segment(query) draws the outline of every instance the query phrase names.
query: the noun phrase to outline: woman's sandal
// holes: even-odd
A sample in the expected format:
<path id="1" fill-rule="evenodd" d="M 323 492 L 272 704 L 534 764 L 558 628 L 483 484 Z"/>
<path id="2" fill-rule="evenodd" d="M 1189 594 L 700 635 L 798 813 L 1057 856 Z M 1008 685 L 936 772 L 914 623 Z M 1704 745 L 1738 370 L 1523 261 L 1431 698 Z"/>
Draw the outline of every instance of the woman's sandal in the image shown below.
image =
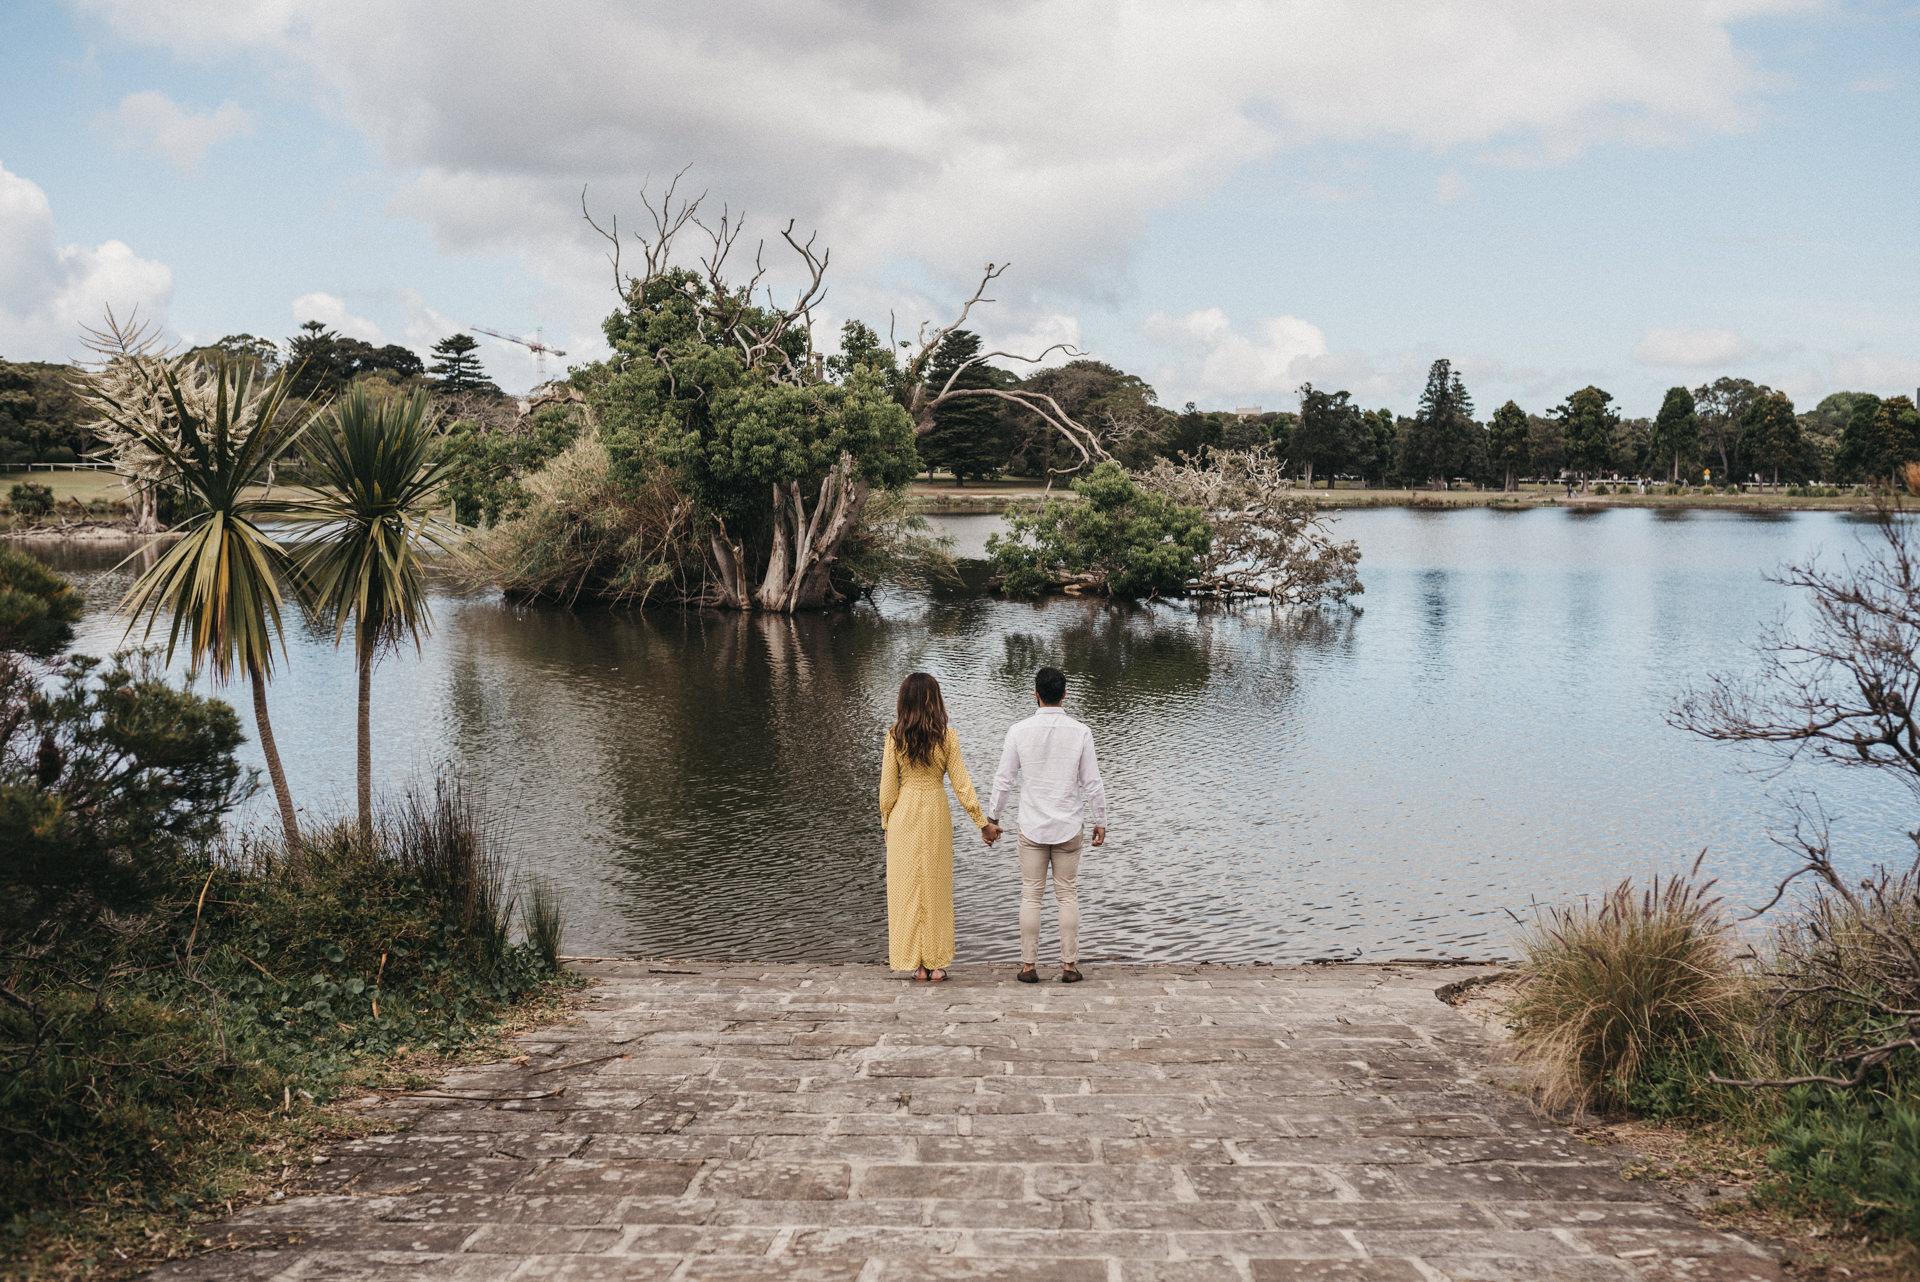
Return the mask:
<path id="1" fill-rule="evenodd" d="M 927 967 L 923 966 L 916 968 L 913 977 L 913 982 L 929 982 L 931 978 Z"/>
<path id="2" fill-rule="evenodd" d="M 1067 964 L 1062 967 L 1061 983 L 1077 983 L 1082 981 L 1084 977 L 1074 964 Z"/>
<path id="3" fill-rule="evenodd" d="M 942 968 L 936 968 L 927 973 L 927 982 L 945 982 L 948 978 L 948 972 Z"/>
<path id="4" fill-rule="evenodd" d="M 1023 965 L 1016 975 L 1018 981 L 1024 983 L 1037 983 L 1041 981 L 1037 971 L 1037 967 L 1033 965 Z"/>

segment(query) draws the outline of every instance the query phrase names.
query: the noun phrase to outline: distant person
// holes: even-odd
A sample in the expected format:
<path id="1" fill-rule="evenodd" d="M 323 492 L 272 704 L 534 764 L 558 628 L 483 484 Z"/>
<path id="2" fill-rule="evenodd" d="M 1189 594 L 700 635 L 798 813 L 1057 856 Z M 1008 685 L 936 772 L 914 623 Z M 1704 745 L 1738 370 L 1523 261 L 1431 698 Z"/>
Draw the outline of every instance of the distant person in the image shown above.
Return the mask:
<path id="1" fill-rule="evenodd" d="M 916 672 L 902 681 L 897 698 L 897 717 L 884 743 L 880 799 L 881 820 L 886 836 L 890 966 L 895 970 L 914 970 L 917 982 L 945 981 L 955 952 L 952 824 L 945 784 L 950 778 L 955 795 L 988 842 L 988 825 L 962 759 L 958 736 L 949 723 L 940 687 L 933 675 Z"/>
<path id="2" fill-rule="evenodd" d="M 1078 983 L 1083 977 L 1077 966 L 1079 917 L 1076 882 L 1085 817 L 1091 812 L 1093 847 L 1106 841 L 1106 798 L 1090 729 L 1061 710 L 1068 679 L 1058 668 L 1042 667 L 1035 677 L 1036 714 L 1010 728 L 994 783 L 984 836 L 991 845 L 1002 834 L 998 821 L 1016 781 L 1022 787 L 1017 831 L 1022 883 L 1020 915 L 1022 966 L 1016 977 L 1020 982 L 1038 983 L 1037 961 L 1045 886 L 1050 872 L 1058 911 L 1063 983 Z"/>

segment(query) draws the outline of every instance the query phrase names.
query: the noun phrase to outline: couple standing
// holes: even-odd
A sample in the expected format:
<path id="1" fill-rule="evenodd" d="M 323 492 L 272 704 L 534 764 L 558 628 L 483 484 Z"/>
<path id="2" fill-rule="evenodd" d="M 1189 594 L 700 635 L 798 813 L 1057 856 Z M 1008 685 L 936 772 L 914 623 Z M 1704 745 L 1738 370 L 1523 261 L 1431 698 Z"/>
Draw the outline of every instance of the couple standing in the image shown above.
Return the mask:
<path id="1" fill-rule="evenodd" d="M 1021 982 L 1036 983 L 1043 892 L 1050 872 L 1059 916 L 1064 983 L 1079 983 L 1076 880 L 1085 811 L 1091 811 L 1093 846 L 1105 843 L 1105 795 L 1090 730 L 1061 711 L 1067 682 L 1061 670 L 1043 666 L 1035 677 L 1036 714 L 1009 729 L 987 812 L 982 812 L 935 677 L 915 672 L 902 681 L 897 700 L 897 718 L 884 744 L 880 802 L 882 825 L 886 834 L 890 961 L 892 970 L 914 969 L 916 981 L 943 982 L 955 951 L 952 824 L 944 781 L 950 779 L 957 798 L 991 847 L 1002 834 L 998 821 L 1016 780 L 1022 785 L 1017 838 L 1021 868 Z"/>

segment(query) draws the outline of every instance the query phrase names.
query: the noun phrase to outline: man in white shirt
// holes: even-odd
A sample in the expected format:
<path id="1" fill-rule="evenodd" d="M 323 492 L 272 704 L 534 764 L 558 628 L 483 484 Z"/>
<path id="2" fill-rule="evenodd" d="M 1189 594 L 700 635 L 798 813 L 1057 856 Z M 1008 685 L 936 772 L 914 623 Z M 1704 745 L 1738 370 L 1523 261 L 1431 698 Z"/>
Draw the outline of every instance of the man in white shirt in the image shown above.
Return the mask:
<path id="1" fill-rule="evenodd" d="M 1077 868 L 1082 847 L 1082 825 L 1089 811 L 1093 822 L 1092 845 L 1101 846 L 1106 838 L 1106 799 L 1090 729 L 1060 710 L 1066 687 L 1065 673 L 1053 667 L 1041 667 L 1035 678 L 1037 713 L 1010 728 L 993 786 L 984 836 L 991 845 L 1002 834 L 998 821 L 1016 781 L 1022 786 L 1017 830 L 1022 878 L 1020 920 L 1022 944 L 1020 982 L 1038 983 L 1037 962 L 1044 887 L 1050 870 L 1058 912 L 1063 967 L 1062 982 L 1079 983 L 1078 946 Z"/>

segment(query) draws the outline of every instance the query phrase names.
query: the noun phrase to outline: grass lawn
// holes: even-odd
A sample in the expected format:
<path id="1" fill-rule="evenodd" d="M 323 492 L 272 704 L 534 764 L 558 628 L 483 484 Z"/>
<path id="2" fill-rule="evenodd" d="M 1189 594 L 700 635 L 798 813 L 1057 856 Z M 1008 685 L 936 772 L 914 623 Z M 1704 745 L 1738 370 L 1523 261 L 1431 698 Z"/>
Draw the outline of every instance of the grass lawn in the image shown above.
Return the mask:
<path id="1" fill-rule="evenodd" d="M 118 474 L 102 469 L 52 470 L 0 469 L 0 498 L 14 485 L 28 481 L 50 487 L 56 500 L 71 498 L 83 503 L 99 498 L 125 500 L 126 492 Z"/>

